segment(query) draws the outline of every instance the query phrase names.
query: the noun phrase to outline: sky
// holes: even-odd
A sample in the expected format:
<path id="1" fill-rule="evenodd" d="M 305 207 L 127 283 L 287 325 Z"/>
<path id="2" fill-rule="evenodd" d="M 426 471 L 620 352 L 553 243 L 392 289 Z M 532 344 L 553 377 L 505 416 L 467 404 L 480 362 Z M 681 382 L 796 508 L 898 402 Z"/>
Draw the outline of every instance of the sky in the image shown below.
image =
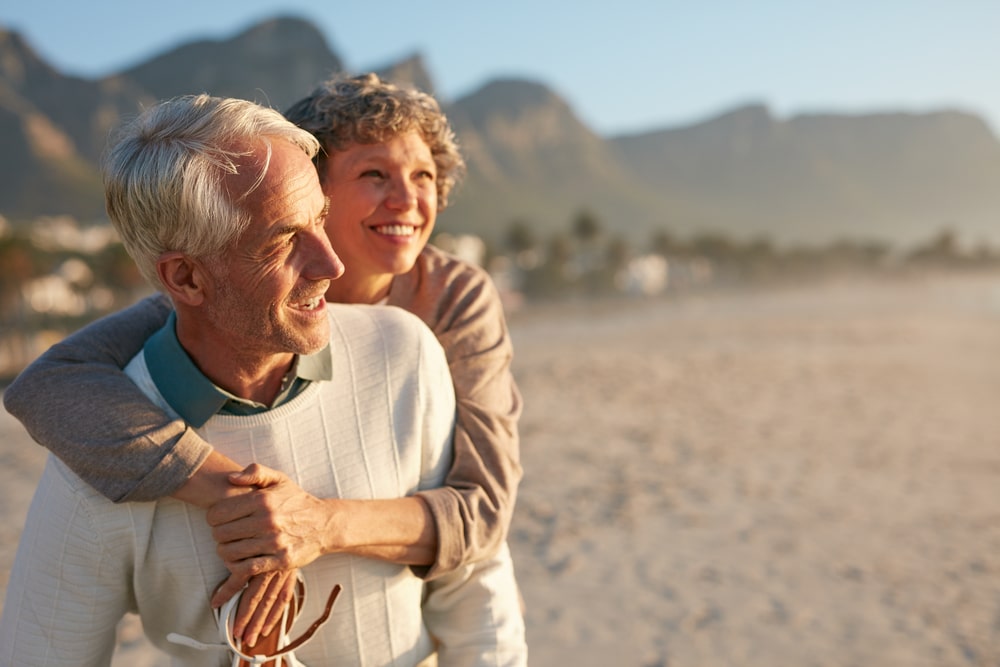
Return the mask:
<path id="1" fill-rule="evenodd" d="M 556 2 L 549 0 L 508 0 L 502 3 L 463 1 L 377 2 L 230 0 L 173 0 L 169 2 L 36 0 L 12 2 L 0 6 L 0 25 L 21 33 L 41 57 L 64 73 L 92 78 L 115 72 L 194 39 L 227 39 L 256 23 L 277 16 L 294 16 L 312 21 L 352 73 L 378 68 L 418 52 L 423 56 L 440 98 L 446 102 L 471 92 L 494 78 L 520 78 L 545 84 L 566 100 L 582 122 L 604 137 L 636 133 L 696 123 L 747 103 L 765 103 L 779 119 L 803 113 L 923 112 L 954 108 L 980 115 L 1000 135 L 1000 0 L 814 0 L 705 1 L 619 0 Z"/>

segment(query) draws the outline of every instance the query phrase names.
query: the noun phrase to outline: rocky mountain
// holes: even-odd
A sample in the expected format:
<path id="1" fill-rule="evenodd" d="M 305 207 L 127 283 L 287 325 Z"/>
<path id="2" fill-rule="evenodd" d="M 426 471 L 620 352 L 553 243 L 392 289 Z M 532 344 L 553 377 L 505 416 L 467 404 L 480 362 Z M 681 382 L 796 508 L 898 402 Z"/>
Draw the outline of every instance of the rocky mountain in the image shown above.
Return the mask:
<path id="1" fill-rule="evenodd" d="M 572 218 L 584 209 L 594 213 L 606 231 L 642 244 L 657 229 L 687 235 L 716 231 L 742 238 L 766 236 L 776 241 L 824 242 L 841 238 L 865 238 L 910 244 L 947 226 L 971 239 L 1000 240 L 1000 143 L 980 118 L 956 111 L 920 114 L 812 115 L 779 120 L 763 105 L 734 109 L 692 125 L 617 137 L 601 137 L 586 126 L 564 100 L 542 82 L 496 79 L 458 100 L 443 100 L 469 164 L 468 178 L 440 219 L 441 229 L 476 233 L 499 241 L 515 219 L 533 225 L 540 238 L 568 230 Z M 93 80 L 65 76 L 41 60 L 17 33 L 0 29 L 0 149 L 0 213 L 15 221 L 40 215 L 69 213 L 87 221 L 102 217 L 103 207 L 96 165 L 110 130 L 145 104 L 179 94 L 202 92 L 247 98 L 282 109 L 327 77 L 344 69 L 342 61 L 313 24 L 291 17 L 261 22 L 229 39 L 193 41 L 109 77 Z M 377 69 L 385 78 L 433 92 L 433 79 L 418 53 L 409 58 Z"/>
<path id="2" fill-rule="evenodd" d="M 159 100 L 185 94 L 207 92 L 214 95 L 247 99 L 281 110 L 286 108 L 312 90 L 316 84 L 343 68 L 340 58 L 332 52 L 324 37 L 312 24 L 298 19 L 282 18 L 261 23 L 227 40 L 203 40 L 184 44 L 160 56 L 121 73 L 122 79 L 133 82 Z"/>
<path id="3" fill-rule="evenodd" d="M 100 83 L 64 76 L 42 61 L 18 34 L 0 30 L 0 184 L 0 213 L 10 217 L 24 217 L 39 213 L 70 213 L 89 218 L 103 214 L 103 201 L 94 163 L 104 142 L 97 137 L 106 134 L 112 123 L 102 123 L 102 111 L 112 109 L 111 115 L 117 118 L 121 107 L 135 108 L 135 95 L 119 95 L 117 90 L 104 88 Z"/>
<path id="4" fill-rule="evenodd" d="M 726 228 L 810 241 L 829 238 L 832 232 L 849 237 L 881 237 L 912 242 L 948 225 L 977 237 L 996 237 L 1000 207 L 1000 144 L 980 118 L 954 111 L 919 114 L 891 113 L 856 116 L 806 115 L 784 120 L 775 119 L 763 105 L 738 109 L 694 126 L 613 139 L 632 171 L 647 187 L 695 202 L 694 220 L 730 221 Z"/>
<path id="5" fill-rule="evenodd" d="M 537 226 L 543 235 L 567 228 L 572 216 L 584 208 L 599 212 L 610 229 L 628 234 L 639 216 L 664 205 L 663 201 L 635 185 L 627 166 L 614 145 L 594 133 L 581 122 L 566 103 L 542 83 L 501 80 L 492 82 L 448 106 L 448 113 L 458 135 L 469 165 L 468 178 L 453 205 L 442 217 L 442 223 L 459 229 L 468 226 L 501 233 L 516 219 Z"/>
<path id="6" fill-rule="evenodd" d="M 411 87 L 435 95 L 434 84 L 420 54 L 415 54 L 405 59 L 373 70 L 384 80 L 393 81 L 399 85 Z"/>

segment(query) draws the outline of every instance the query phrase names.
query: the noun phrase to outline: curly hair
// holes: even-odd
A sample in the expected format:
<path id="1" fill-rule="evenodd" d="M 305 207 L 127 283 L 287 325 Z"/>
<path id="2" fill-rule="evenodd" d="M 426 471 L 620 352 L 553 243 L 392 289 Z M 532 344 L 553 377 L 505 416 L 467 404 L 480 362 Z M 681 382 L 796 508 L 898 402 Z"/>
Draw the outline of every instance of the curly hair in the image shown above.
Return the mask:
<path id="1" fill-rule="evenodd" d="M 428 145 L 437 168 L 437 183 L 438 207 L 443 210 L 447 205 L 449 195 L 465 174 L 465 163 L 459 151 L 454 133 L 436 100 L 428 94 L 412 89 L 403 88 L 382 80 L 374 73 L 353 77 L 334 77 L 321 84 L 307 96 L 291 106 L 284 115 L 291 122 L 314 135 L 324 148 L 314 159 L 321 180 L 325 172 L 325 163 L 329 155 L 355 144 L 373 144 L 382 143 L 415 129 Z"/>

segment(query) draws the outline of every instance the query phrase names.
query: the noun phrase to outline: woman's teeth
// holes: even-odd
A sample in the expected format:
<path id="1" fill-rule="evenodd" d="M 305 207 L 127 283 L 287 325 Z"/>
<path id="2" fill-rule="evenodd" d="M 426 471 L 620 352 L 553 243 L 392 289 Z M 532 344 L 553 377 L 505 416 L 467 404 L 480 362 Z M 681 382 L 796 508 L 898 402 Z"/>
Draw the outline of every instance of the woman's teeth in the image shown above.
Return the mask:
<path id="1" fill-rule="evenodd" d="M 374 228 L 376 232 L 384 235 L 399 236 L 411 236 L 415 233 L 416 229 L 415 227 L 407 225 L 385 225 Z"/>

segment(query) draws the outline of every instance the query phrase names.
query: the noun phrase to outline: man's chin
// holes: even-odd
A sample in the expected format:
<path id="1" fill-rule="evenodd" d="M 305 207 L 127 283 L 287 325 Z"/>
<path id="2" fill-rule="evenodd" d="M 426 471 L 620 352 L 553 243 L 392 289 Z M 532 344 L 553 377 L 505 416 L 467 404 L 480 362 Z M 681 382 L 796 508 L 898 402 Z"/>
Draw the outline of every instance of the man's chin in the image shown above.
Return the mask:
<path id="1" fill-rule="evenodd" d="M 284 324 L 288 342 L 291 343 L 292 351 L 297 354 L 310 354 L 322 350 L 329 342 L 331 332 L 329 319 L 327 313 L 323 312 L 320 316 L 294 317 L 289 318 Z"/>
<path id="2" fill-rule="evenodd" d="M 323 332 L 317 332 L 312 335 L 305 336 L 301 339 L 300 350 L 296 354 L 305 355 L 313 354 L 322 350 L 329 344 L 330 334 L 328 326 Z"/>

